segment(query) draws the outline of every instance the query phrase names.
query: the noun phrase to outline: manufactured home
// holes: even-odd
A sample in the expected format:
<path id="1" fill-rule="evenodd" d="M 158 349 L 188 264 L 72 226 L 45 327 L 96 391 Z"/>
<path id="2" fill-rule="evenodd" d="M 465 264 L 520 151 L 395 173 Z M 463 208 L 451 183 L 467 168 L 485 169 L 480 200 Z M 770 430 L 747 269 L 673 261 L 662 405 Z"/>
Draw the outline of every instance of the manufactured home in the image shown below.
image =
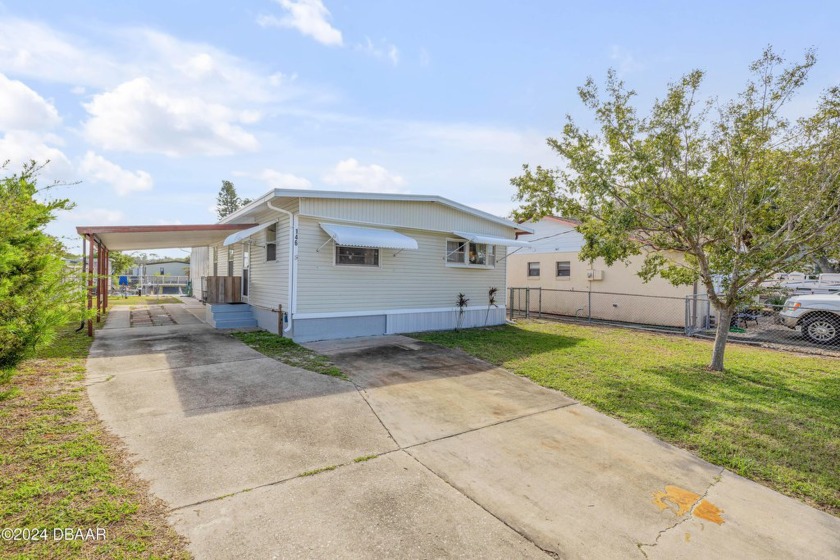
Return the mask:
<path id="1" fill-rule="evenodd" d="M 529 244 L 517 236 L 530 233 L 532 229 L 439 196 L 275 189 L 222 220 L 220 225 L 244 227 L 210 246 L 207 252 L 195 251 L 190 261 L 208 273 L 202 279 L 201 293 L 207 302 L 207 321 L 218 327 L 255 326 L 302 341 L 400 333 L 502 324 L 505 320 L 506 248 L 525 247 Z M 455 304 L 462 293 L 469 302 L 461 309 Z"/>

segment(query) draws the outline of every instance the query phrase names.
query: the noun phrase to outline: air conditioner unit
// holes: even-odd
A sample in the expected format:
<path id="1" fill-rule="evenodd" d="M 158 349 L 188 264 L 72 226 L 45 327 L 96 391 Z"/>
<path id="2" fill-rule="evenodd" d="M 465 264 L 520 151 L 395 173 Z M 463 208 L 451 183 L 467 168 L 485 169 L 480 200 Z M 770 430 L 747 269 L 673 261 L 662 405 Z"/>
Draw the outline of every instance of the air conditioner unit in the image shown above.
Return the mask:
<path id="1" fill-rule="evenodd" d="M 603 270 L 587 270 L 587 280 L 594 281 L 598 281 L 603 280 Z"/>

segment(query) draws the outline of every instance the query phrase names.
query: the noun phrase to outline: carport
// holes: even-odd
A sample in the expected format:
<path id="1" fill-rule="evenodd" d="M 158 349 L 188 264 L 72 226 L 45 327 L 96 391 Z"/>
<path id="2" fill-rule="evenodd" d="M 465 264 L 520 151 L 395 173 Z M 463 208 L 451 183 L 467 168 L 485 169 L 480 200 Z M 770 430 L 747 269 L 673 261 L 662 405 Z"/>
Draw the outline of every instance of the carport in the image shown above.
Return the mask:
<path id="1" fill-rule="evenodd" d="M 110 251 L 178 248 L 207 246 L 219 242 L 232 233 L 248 228 L 254 224 L 229 224 L 167 225 L 107 226 L 77 226 L 77 232 L 82 236 L 83 274 L 87 281 L 87 309 L 92 311 L 94 296 L 96 300 L 96 323 L 100 322 L 102 313 L 108 309 L 108 261 Z M 87 320 L 88 335 L 93 336 L 93 318 Z"/>

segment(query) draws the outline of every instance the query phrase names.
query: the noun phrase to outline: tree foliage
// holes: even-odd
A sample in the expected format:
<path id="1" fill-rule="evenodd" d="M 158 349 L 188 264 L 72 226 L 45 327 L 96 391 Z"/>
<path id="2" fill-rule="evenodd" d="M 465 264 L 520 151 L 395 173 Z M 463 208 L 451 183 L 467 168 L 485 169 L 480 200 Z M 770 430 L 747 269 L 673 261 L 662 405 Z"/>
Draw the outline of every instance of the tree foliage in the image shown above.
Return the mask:
<path id="1" fill-rule="evenodd" d="M 60 241 L 44 232 L 44 227 L 55 218 L 55 211 L 71 209 L 73 205 L 68 199 L 41 201 L 37 199 L 36 177 L 39 167 L 32 161 L 19 173 L 0 179 L 0 368 L 12 365 L 36 345 L 49 342 L 58 327 L 68 322 L 81 303 L 81 287 L 77 280 L 66 268 L 62 256 L 65 252 Z"/>
<path id="2" fill-rule="evenodd" d="M 695 70 L 669 86 L 665 96 L 654 103 L 647 116 L 640 116 L 632 102 L 635 94 L 610 70 L 603 93 L 591 78 L 578 90 L 583 103 L 592 111 L 601 130 L 591 132 L 582 129 L 569 117 L 560 137 L 547 139 L 550 147 L 562 157 L 565 166 L 554 169 L 523 167 L 524 174 L 512 180 L 522 205 L 516 216 L 524 220 L 557 213 L 582 220 L 579 230 L 584 236 L 583 258 L 602 257 L 609 264 L 643 253 L 647 256 L 641 275 L 646 280 L 658 275 L 677 285 L 700 281 L 720 315 L 711 369 L 722 370 L 724 347 L 732 315 L 739 306 L 754 298 L 762 282 L 777 272 L 796 270 L 819 254 L 837 252 L 840 234 L 840 87 L 826 89 L 813 113 L 793 121 L 785 117 L 786 105 L 804 84 L 816 58 L 810 51 L 801 63 L 788 64 L 769 48 L 751 66 L 751 77 L 742 93 L 728 102 L 699 100 L 704 73 Z M 668 260 L 668 252 L 680 252 L 685 259 Z"/>
<path id="3" fill-rule="evenodd" d="M 132 268 L 135 264 L 135 259 L 133 256 L 117 251 L 112 251 L 108 253 L 112 275 L 120 275 Z"/>
<path id="4" fill-rule="evenodd" d="M 228 215 L 233 213 L 251 202 L 251 199 L 241 199 L 237 193 L 234 185 L 231 181 L 223 180 L 222 185 L 218 194 L 216 208 L 219 221 Z"/>

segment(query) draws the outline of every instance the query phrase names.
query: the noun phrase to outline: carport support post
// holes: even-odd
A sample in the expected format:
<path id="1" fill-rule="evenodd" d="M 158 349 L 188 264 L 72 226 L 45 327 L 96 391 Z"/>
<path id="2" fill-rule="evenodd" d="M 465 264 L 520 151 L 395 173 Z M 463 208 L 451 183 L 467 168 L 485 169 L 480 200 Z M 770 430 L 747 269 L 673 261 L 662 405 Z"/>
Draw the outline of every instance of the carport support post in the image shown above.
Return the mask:
<path id="1" fill-rule="evenodd" d="M 89 247 L 89 251 L 87 267 L 87 278 L 88 282 L 87 299 L 87 309 L 88 313 L 87 324 L 87 328 L 88 336 L 93 336 L 93 323 L 90 314 L 92 307 L 93 283 L 93 271 L 94 247 L 93 234 L 88 234 Z"/>
<path id="2" fill-rule="evenodd" d="M 97 308 L 96 319 L 97 325 L 101 320 L 102 276 L 102 248 L 101 243 L 97 242 L 97 247 L 96 256 L 97 254 L 96 290 Z"/>
<path id="3" fill-rule="evenodd" d="M 104 266 L 104 275 L 103 282 L 104 286 L 103 295 L 103 312 L 107 313 L 108 303 L 108 294 L 110 286 L 109 265 L 109 255 L 110 251 L 105 246 L 104 253 L 105 251 Z"/>

